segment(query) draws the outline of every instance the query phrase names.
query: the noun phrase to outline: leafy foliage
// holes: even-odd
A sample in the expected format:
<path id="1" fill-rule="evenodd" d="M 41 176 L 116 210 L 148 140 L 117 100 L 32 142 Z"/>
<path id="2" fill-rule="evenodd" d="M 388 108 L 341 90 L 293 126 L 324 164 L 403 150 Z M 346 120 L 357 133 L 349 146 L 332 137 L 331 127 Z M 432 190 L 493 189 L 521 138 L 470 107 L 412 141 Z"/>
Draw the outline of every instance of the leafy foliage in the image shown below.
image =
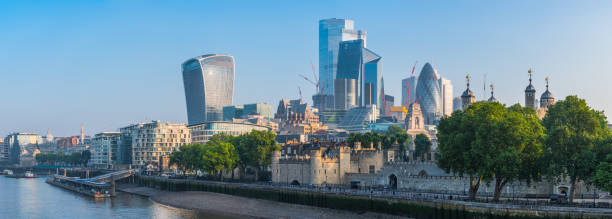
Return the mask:
<path id="1" fill-rule="evenodd" d="M 597 144 L 602 142 L 610 136 L 610 131 L 607 127 L 607 122 L 605 117 L 602 112 L 593 110 L 587 105 L 585 100 L 581 99 L 576 96 L 568 96 L 566 99 L 558 102 L 549 109 L 547 114 L 543 119 L 542 123 L 546 128 L 546 134 L 544 155 L 542 160 L 545 165 L 549 167 L 547 173 L 548 178 L 555 181 L 569 180 L 571 186 L 569 194 L 569 201 L 573 201 L 576 182 L 581 180 L 589 183 L 593 175 L 598 164 Z"/>
<path id="2" fill-rule="evenodd" d="M 612 154 L 609 154 L 606 159 L 606 160 L 600 163 L 597 168 L 595 174 L 593 178 L 593 182 L 597 187 L 601 189 L 612 193 Z"/>
<path id="3" fill-rule="evenodd" d="M 74 152 L 71 154 L 67 155 L 62 152 L 54 153 L 43 153 L 37 154 L 35 158 L 38 164 L 43 164 L 56 165 L 60 164 L 81 165 L 87 165 L 91 157 L 91 152 L 87 150 L 82 152 Z"/>
<path id="4" fill-rule="evenodd" d="M 416 135 L 414 142 L 415 146 L 415 152 L 416 156 L 421 157 L 423 157 L 424 154 L 430 152 L 431 150 L 432 142 L 430 141 L 428 136 L 424 134 L 418 134 L 420 135 Z"/>
<path id="5" fill-rule="evenodd" d="M 482 101 L 473 104 L 464 111 L 456 111 L 450 116 L 442 119 L 438 128 L 439 155 L 438 160 L 438 166 L 447 171 L 459 176 L 469 176 L 471 180 L 470 191 L 470 196 L 474 198 L 482 181 L 489 183 L 495 179 L 495 200 L 498 200 L 502 189 L 507 183 L 517 180 L 524 180 L 528 182 L 539 179 L 540 173 L 538 166 L 538 160 L 541 154 L 544 129 L 540 124 L 535 110 L 517 105 L 507 108 L 501 104 Z"/>

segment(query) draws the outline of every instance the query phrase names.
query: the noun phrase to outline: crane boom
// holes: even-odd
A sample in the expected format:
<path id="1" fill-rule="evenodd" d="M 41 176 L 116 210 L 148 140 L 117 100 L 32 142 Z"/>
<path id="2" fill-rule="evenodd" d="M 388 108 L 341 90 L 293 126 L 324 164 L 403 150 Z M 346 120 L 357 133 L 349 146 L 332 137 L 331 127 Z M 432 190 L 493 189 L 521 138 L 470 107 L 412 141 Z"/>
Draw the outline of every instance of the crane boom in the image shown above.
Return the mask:
<path id="1" fill-rule="evenodd" d="M 412 69 L 411 74 L 409 78 L 408 83 L 409 84 L 405 85 L 407 90 L 406 107 L 410 107 L 409 106 L 411 102 L 411 94 L 410 96 L 411 91 L 410 86 L 412 83 L 412 81 L 415 69 L 418 62 L 419 61 L 416 61 Z"/>

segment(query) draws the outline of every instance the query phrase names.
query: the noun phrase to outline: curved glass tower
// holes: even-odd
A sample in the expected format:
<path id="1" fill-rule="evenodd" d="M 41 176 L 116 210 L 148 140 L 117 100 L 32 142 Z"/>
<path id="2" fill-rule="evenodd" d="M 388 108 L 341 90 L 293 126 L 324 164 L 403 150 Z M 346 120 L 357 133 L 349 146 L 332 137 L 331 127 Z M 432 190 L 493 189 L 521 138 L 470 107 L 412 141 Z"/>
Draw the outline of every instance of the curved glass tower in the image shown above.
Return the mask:
<path id="1" fill-rule="evenodd" d="M 222 121 L 224 106 L 229 106 L 233 104 L 234 74 L 234 57 L 227 55 L 221 55 L 211 54 L 190 59 L 182 64 L 182 69 L 186 100 L 188 119 L 188 125 L 199 124 L 208 121 Z"/>
<path id="2" fill-rule="evenodd" d="M 430 63 L 426 63 L 421 72 L 418 78 L 418 81 L 416 89 L 418 103 L 421 105 L 421 108 L 426 125 L 434 124 L 439 119 L 441 115 L 441 103 L 442 105 L 441 97 L 439 79 L 433 68 Z"/>

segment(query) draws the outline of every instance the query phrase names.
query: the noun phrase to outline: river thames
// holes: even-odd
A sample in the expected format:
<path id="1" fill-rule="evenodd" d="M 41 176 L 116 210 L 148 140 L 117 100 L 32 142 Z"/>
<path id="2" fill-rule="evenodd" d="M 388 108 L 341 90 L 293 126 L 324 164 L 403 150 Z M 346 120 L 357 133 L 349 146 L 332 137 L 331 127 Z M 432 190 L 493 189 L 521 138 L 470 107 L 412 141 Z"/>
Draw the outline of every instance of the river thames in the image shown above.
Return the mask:
<path id="1" fill-rule="evenodd" d="M 205 213 L 179 209 L 166 206 L 153 202 L 145 197 L 118 192 L 117 198 L 99 200 L 47 184 L 44 177 L 33 179 L 16 179 L 0 176 L 0 218 L 165 218 L 179 219 L 186 218 L 206 218 L 212 216 Z"/>

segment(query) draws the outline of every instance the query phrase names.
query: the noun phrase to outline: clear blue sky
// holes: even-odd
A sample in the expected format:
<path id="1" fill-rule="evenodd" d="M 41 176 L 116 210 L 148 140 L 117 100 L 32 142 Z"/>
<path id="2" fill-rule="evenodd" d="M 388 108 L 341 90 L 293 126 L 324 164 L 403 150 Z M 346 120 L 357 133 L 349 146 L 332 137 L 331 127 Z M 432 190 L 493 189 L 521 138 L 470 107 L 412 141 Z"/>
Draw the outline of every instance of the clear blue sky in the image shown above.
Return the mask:
<path id="1" fill-rule="evenodd" d="M 49 127 L 55 136 L 77 135 L 82 121 L 89 135 L 145 120 L 187 122 L 180 64 L 188 58 L 209 53 L 224 53 L 234 55 L 236 63 L 235 104 L 266 102 L 276 106 L 280 98 L 298 98 L 298 85 L 308 101 L 315 89 L 296 74 L 311 75 L 310 60 L 318 67 L 318 20 L 332 17 L 353 19 L 357 29 L 368 31 L 368 47 L 382 56 L 387 93 L 396 96 L 396 105 L 401 98 L 401 79 L 408 76 L 414 62 L 418 60 L 417 73 L 425 62 L 431 62 L 441 75 L 453 80 L 455 96 L 465 89 L 464 76 L 467 71 L 472 75 L 478 99 L 483 99 L 483 76 L 496 85 L 496 97 L 505 104 L 523 103 L 523 91 L 527 84 L 527 68 L 535 68 L 534 80 L 539 96 L 544 90 L 544 77 L 551 76 L 551 90 L 558 99 L 574 93 L 586 99 L 590 105 L 611 115 L 612 71 L 612 1 L 554 1 L 276 1 L 272 2 L 242 1 L 3 1 L 0 6 L 0 136 L 16 131 L 26 131 L 44 134 Z"/>

